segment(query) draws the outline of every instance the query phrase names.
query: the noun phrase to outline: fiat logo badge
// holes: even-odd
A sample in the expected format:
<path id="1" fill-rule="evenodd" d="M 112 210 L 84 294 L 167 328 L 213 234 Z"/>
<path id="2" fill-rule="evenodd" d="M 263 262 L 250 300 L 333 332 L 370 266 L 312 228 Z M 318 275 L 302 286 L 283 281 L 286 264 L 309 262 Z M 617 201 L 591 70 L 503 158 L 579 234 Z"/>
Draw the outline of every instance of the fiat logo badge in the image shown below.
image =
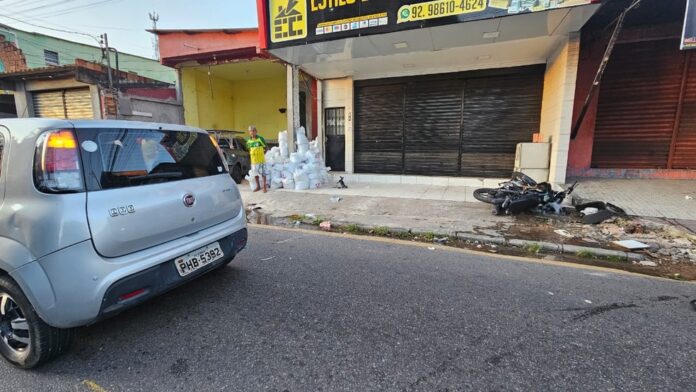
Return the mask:
<path id="1" fill-rule="evenodd" d="M 183 198 L 183 204 L 187 207 L 193 207 L 193 206 L 195 203 L 195 197 L 191 194 L 185 194 Z"/>

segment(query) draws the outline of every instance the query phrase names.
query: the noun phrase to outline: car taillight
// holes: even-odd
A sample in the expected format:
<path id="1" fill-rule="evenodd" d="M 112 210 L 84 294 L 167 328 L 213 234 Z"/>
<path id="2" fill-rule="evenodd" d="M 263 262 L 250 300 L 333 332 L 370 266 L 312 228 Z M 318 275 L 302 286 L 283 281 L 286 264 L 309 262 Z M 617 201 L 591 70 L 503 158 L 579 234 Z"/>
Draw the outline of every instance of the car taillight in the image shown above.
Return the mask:
<path id="1" fill-rule="evenodd" d="M 49 193 L 66 193 L 79 192 L 83 190 L 83 183 L 80 168 L 77 141 L 74 134 L 71 130 L 57 130 L 44 133 L 38 140 L 35 152 L 34 165 L 34 181 L 38 190 Z"/>

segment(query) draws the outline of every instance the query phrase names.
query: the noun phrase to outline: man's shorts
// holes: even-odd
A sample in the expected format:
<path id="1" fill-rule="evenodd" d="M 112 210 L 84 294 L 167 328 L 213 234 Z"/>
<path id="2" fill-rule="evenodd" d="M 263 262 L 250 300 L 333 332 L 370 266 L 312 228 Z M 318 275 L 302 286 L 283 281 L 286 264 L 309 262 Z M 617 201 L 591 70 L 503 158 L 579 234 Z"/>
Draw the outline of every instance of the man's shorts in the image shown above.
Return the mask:
<path id="1" fill-rule="evenodd" d="M 251 166 L 251 170 L 253 170 L 257 172 L 259 176 L 264 177 L 266 177 L 268 173 L 267 172 L 267 167 L 265 163 L 260 163 L 258 164 L 252 164 Z"/>

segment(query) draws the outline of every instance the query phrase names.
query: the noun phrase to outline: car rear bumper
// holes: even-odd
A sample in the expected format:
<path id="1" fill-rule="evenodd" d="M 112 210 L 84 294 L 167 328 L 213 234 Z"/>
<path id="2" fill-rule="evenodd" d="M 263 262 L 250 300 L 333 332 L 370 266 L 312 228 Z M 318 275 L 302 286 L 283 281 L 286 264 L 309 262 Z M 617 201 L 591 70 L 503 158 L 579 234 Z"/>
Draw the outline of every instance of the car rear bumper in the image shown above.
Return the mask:
<path id="1" fill-rule="evenodd" d="M 242 210 L 235 218 L 185 237 L 147 249 L 117 258 L 104 258 L 97 253 L 91 241 L 84 241 L 44 257 L 14 271 L 10 274 L 19 284 L 41 318 L 50 325 L 60 328 L 68 328 L 91 324 L 195 278 L 234 258 L 246 245 L 247 232 L 245 215 Z M 216 241 L 220 243 L 225 257 L 184 277 L 178 276 L 173 260 Z M 146 292 L 123 301 L 118 301 L 118 297 L 144 287 Z M 120 292 L 139 283 L 145 285 L 124 293 Z"/>
<path id="2" fill-rule="evenodd" d="M 217 241 L 226 256 L 184 277 L 180 276 L 175 266 L 174 259 L 169 260 L 156 266 L 121 279 L 109 287 L 104 296 L 101 309 L 97 321 L 116 315 L 126 309 L 148 300 L 215 269 L 220 266 L 229 262 L 247 245 L 247 229 L 243 229 Z"/>

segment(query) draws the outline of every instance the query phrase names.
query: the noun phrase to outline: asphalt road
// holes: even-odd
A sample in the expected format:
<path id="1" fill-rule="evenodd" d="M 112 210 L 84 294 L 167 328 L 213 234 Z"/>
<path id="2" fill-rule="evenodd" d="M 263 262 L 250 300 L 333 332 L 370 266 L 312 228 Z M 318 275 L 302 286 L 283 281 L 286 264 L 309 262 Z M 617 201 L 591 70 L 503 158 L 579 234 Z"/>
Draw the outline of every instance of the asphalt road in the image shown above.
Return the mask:
<path id="1" fill-rule="evenodd" d="M 696 297 L 696 285 L 596 270 L 542 264 L 450 250 L 309 233 L 253 228 L 249 247 L 232 265 L 108 321 L 78 330 L 78 340 L 69 354 L 33 372 L 21 371 L 0 363 L 0 391 L 400 391 L 627 390 L 693 390 L 696 367 L 696 313 L 687 302 Z"/>

